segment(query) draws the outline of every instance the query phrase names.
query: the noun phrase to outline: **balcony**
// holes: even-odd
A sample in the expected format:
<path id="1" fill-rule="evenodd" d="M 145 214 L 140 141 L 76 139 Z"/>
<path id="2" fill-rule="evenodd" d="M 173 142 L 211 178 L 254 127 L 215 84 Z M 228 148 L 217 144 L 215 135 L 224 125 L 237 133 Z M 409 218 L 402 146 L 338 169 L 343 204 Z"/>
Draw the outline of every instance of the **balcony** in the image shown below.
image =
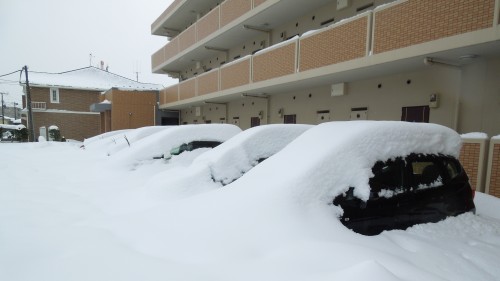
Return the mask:
<path id="1" fill-rule="evenodd" d="M 359 78 L 391 71 L 394 73 L 414 66 L 424 67 L 422 56 L 434 55 L 452 59 L 461 54 L 473 53 L 486 56 L 492 54 L 498 57 L 500 48 L 500 27 L 498 19 L 500 0 L 489 0 L 480 2 L 457 1 L 450 1 L 444 3 L 430 3 L 426 6 L 407 6 L 419 1 L 400 1 L 387 5 L 319 30 L 309 32 L 303 35 L 270 47 L 251 55 L 226 64 L 218 68 L 165 89 L 163 98 L 160 102 L 162 108 L 174 108 L 187 103 L 198 103 L 205 100 L 222 102 L 225 97 L 247 93 L 257 93 L 292 90 L 299 86 L 308 87 L 348 81 L 353 73 Z M 428 35 L 428 27 L 415 27 L 410 20 L 428 12 L 428 9 L 433 9 L 446 16 L 437 17 L 428 23 L 434 28 L 441 28 Z M 400 30 L 404 34 L 399 41 L 392 34 Z M 406 13 L 405 17 L 397 16 L 402 12 Z M 450 23 L 450 18 L 457 22 Z M 383 69 L 378 66 L 386 64 Z"/>
<path id="2" fill-rule="evenodd" d="M 31 102 L 32 106 L 32 109 L 35 110 L 44 110 L 48 109 L 46 107 L 46 102 Z"/>
<path id="3" fill-rule="evenodd" d="M 284 24 L 289 18 L 298 17 L 308 11 L 312 11 L 330 3 L 332 0 L 310 0 L 306 3 L 302 0 L 289 0 L 285 1 L 273 0 L 226 0 L 206 14 L 189 27 L 178 34 L 168 43 L 152 55 L 152 72 L 157 73 L 177 73 L 191 66 L 193 60 L 200 61 L 213 55 L 213 51 L 207 50 L 204 46 L 211 47 L 225 48 L 241 44 L 250 38 L 260 34 L 259 31 L 252 30 L 244 27 L 249 26 L 271 29 Z M 179 46 L 178 38 L 183 38 L 184 45 Z M 171 52 L 166 52 L 167 48 Z M 283 13 L 284 9 L 288 12 Z"/>

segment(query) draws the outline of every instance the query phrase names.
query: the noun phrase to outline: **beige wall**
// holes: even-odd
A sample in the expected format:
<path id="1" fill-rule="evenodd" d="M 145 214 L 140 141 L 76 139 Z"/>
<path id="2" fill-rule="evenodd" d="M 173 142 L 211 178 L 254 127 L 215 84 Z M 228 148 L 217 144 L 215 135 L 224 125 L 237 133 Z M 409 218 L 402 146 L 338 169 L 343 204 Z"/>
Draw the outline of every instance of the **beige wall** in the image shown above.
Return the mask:
<path id="1" fill-rule="evenodd" d="M 491 136 L 500 134 L 500 59 L 481 58 L 476 62 L 464 67 L 463 67 L 461 83 L 460 87 L 461 91 L 460 115 L 458 128 L 460 132 L 484 132 Z"/>
<path id="2" fill-rule="evenodd" d="M 433 68 L 420 71 L 355 82 L 347 83 L 346 89 L 347 95 L 332 97 L 330 85 L 294 92 L 274 95 L 271 100 L 271 123 L 281 123 L 282 119 L 277 114 L 280 108 L 284 108 L 286 114 L 297 114 L 297 123 L 317 124 L 317 111 L 330 110 L 330 120 L 349 120 L 351 108 L 368 107 L 368 120 L 401 120 L 402 107 L 428 105 L 430 93 L 439 93 L 440 101 L 440 107 L 430 110 L 430 122 L 438 123 L 450 127 L 454 127 L 454 116 L 457 92 L 459 88 L 460 75 L 459 71 L 454 69 Z"/>
<path id="3" fill-rule="evenodd" d="M 317 124 L 317 111 L 330 110 L 330 120 L 349 120 L 351 108 L 362 107 L 368 107 L 368 120 L 401 120 L 402 107 L 429 105 L 429 99 L 431 94 L 437 93 L 439 97 L 439 107 L 430 109 L 430 122 L 441 124 L 456 130 L 460 133 L 479 131 L 492 135 L 500 134 L 500 100 L 500 59 L 495 60 L 475 62 L 461 69 L 436 65 L 425 67 L 418 71 L 411 72 L 346 83 L 346 96 L 331 97 L 331 85 L 327 85 L 298 91 L 272 94 L 269 99 L 269 109 L 270 123 L 282 123 L 283 121 L 278 112 L 280 108 L 284 108 L 286 114 L 296 114 L 298 123 Z M 239 99 L 228 103 L 228 120 L 232 121 L 235 116 L 240 116 L 240 126 L 244 129 L 250 127 L 249 118 L 257 115 L 257 110 L 247 106 L 246 98 Z M 187 120 L 189 115 L 183 111 L 183 116 Z M 267 114 L 267 105 L 258 110 L 264 110 Z M 459 111 L 456 110 L 460 99 Z"/>

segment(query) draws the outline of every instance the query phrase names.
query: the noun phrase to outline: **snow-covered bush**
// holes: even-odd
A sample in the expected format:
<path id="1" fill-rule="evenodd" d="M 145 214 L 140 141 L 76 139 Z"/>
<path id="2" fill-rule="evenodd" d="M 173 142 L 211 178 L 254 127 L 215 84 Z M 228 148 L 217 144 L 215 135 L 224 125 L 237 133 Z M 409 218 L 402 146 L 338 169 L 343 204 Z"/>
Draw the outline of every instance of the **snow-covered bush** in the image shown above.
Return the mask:
<path id="1" fill-rule="evenodd" d="M 60 131 L 58 127 L 54 125 L 53 125 L 49 127 L 49 136 L 50 140 L 55 141 L 61 141 L 61 135 Z"/>
<path id="2" fill-rule="evenodd" d="M 20 142 L 24 142 L 28 141 L 28 130 L 26 127 L 22 126 L 23 127 L 19 127 L 17 130 L 13 130 L 14 134 L 14 138 L 15 140 Z"/>

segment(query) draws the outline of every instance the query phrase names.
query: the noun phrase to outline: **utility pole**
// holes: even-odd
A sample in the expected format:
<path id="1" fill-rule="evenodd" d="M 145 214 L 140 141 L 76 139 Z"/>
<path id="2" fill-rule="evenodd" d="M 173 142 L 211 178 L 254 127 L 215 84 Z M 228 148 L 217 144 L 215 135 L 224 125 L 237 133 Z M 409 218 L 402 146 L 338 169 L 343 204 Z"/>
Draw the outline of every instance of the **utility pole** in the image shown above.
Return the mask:
<path id="1" fill-rule="evenodd" d="M 2 124 L 5 124 L 4 111 L 4 101 L 3 97 L 4 95 L 8 95 L 8 93 L 6 93 L 0 92 L 1 98 L 1 104 L 2 120 Z"/>
<path id="2" fill-rule="evenodd" d="M 17 102 L 13 102 L 14 110 L 14 120 L 17 120 L 17 107 L 15 107 L 19 104 Z"/>
<path id="3" fill-rule="evenodd" d="M 26 91 L 27 99 L 26 104 L 27 102 L 28 115 L 29 141 L 32 142 L 34 141 L 34 128 L 32 111 L 32 107 L 30 90 L 28 76 L 28 67 L 24 65 L 23 70 L 25 71 L 26 83 Z"/>

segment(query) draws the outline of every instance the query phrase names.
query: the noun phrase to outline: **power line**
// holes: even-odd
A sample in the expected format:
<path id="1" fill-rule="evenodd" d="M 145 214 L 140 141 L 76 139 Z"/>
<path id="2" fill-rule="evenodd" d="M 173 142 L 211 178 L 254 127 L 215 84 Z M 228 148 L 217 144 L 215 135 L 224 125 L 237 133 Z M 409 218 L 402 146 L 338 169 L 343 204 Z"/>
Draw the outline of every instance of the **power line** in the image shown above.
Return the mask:
<path id="1" fill-rule="evenodd" d="M 13 72 L 1 75 L 0 76 L 1 77 L 7 76 L 21 71 L 22 70 L 15 70 L 17 71 L 13 71 Z"/>
<path id="2" fill-rule="evenodd" d="M 16 81 L 1 81 L 0 79 L 0 84 L 7 84 L 16 85 L 20 83 Z"/>

